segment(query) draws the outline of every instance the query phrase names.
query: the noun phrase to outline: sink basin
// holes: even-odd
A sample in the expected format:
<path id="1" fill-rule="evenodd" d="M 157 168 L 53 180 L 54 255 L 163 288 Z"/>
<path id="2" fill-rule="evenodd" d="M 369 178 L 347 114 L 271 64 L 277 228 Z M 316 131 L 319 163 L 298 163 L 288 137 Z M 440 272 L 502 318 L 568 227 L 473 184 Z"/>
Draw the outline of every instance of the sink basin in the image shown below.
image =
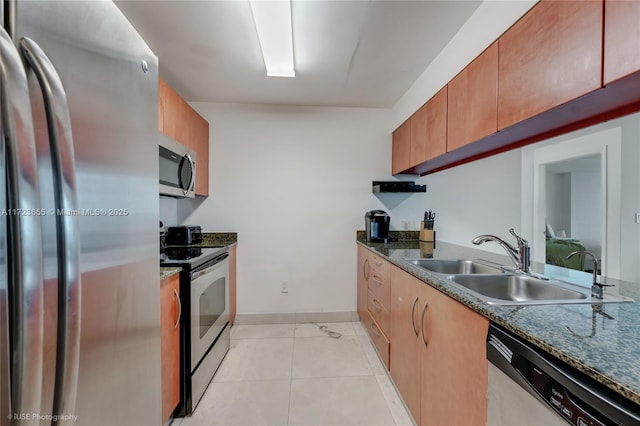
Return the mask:
<path id="1" fill-rule="evenodd" d="M 410 263 L 432 272 L 449 275 L 458 274 L 467 274 L 471 275 L 478 274 L 497 274 L 501 273 L 501 269 L 498 267 L 491 266 L 475 260 L 452 260 L 430 259 L 418 259 L 416 260 L 410 260 Z"/>
<path id="2" fill-rule="evenodd" d="M 451 275 L 448 279 L 482 297 L 487 303 L 502 304 L 516 304 L 553 303 L 572 300 L 583 303 L 590 297 L 587 293 L 588 289 L 583 292 L 563 287 L 550 282 L 532 277 L 519 275 Z"/>

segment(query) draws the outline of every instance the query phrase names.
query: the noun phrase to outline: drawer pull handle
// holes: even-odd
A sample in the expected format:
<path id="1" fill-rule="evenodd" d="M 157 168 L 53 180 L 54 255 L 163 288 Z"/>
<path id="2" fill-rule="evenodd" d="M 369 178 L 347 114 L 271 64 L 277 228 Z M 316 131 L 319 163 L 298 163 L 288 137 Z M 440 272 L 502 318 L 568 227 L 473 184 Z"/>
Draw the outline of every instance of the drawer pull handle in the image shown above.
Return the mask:
<path id="1" fill-rule="evenodd" d="M 180 297 L 177 290 L 174 287 L 174 294 L 178 304 L 178 313 L 176 321 L 174 325 L 174 329 L 178 327 L 182 314 L 182 309 Z"/>
<path id="2" fill-rule="evenodd" d="M 371 322 L 371 326 L 372 330 L 377 337 L 382 337 L 380 331 L 379 332 L 378 328 L 374 322 Z"/>
<path id="3" fill-rule="evenodd" d="M 374 276 L 373 274 L 372 281 L 377 284 L 375 285 L 382 286 L 383 284 L 383 282 L 379 279 L 378 278 L 375 274 Z"/>
<path id="4" fill-rule="evenodd" d="M 365 259 L 364 263 L 363 264 L 363 275 L 366 281 L 367 280 L 368 280 L 370 275 L 369 260 L 370 259 Z"/>
<path id="5" fill-rule="evenodd" d="M 422 311 L 421 318 L 421 331 L 422 339 L 426 348 L 428 345 L 428 340 L 426 339 L 424 331 L 426 327 L 425 328 L 424 321 L 425 315 L 427 311 L 428 307 L 428 303 L 425 303 L 425 305 Z"/>
<path id="6" fill-rule="evenodd" d="M 383 308 L 381 304 L 374 298 L 373 300 L 372 298 L 372 303 L 377 311 L 382 311 Z"/>
<path id="7" fill-rule="evenodd" d="M 378 260 L 378 258 L 374 256 L 373 259 L 374 263 L 379 266 L 382 266 L 382 261 Z"/>
<path id="8" fill-rule="evenodd" d="M 416 327 L 414 319 L 415 313 L 415 309 L 419 299 L 416 295 L 416 297 L 413 303 L 411 311 L 411 319 L 410 317 L 412 327 L 416 336 L 417 337 L 419 333 L 418 329 Z"/>

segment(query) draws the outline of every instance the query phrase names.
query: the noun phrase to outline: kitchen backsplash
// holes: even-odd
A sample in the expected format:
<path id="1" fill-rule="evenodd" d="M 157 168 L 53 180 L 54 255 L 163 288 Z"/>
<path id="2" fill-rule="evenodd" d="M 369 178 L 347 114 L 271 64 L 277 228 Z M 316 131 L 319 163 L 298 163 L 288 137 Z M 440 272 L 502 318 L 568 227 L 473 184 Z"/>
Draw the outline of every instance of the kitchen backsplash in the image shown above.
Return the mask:
<path id="1" fill-rule="evenodd" d="M 176 198 L 166 197 L 161 196 L 159 199 L 159 206 L 160 220 L 167 226 L 178 226 L 177 211 L 177 204 L 178 200 Z"/>

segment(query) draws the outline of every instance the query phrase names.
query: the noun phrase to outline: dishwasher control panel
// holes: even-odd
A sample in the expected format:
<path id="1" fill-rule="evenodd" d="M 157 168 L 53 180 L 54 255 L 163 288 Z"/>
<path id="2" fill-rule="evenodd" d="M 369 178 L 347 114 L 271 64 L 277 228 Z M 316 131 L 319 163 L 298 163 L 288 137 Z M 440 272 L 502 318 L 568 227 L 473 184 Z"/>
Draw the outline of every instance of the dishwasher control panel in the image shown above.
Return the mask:
<path id="1" fill-rule="evenodd" d="M 571 395 L 566 388 L 524 357 L 516 355 L 512 362 L 514 367 L 518 370 L 525 380 L 529 383 L 539 396 L 543 398 L 552 409 L 570 423 L 577 426 L 606 426 L 606 424 L 596 418 L 596 414 L 592 414 L 584 410 L 581 406 L 588 408 L 588 405 Z"/>

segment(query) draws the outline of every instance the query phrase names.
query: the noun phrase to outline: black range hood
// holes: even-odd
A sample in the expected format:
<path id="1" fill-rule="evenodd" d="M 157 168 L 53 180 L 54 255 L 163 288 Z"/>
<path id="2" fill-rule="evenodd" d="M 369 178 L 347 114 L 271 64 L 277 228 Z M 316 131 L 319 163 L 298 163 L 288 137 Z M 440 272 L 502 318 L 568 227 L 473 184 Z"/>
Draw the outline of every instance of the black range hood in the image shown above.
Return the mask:
<path id="1" fill-rule="evenodd" d="M 415 182 L 409 181 L 372 181 L 372 193 L 413 193 L 426 192 L 426 185 L 416 185 Z"/>

